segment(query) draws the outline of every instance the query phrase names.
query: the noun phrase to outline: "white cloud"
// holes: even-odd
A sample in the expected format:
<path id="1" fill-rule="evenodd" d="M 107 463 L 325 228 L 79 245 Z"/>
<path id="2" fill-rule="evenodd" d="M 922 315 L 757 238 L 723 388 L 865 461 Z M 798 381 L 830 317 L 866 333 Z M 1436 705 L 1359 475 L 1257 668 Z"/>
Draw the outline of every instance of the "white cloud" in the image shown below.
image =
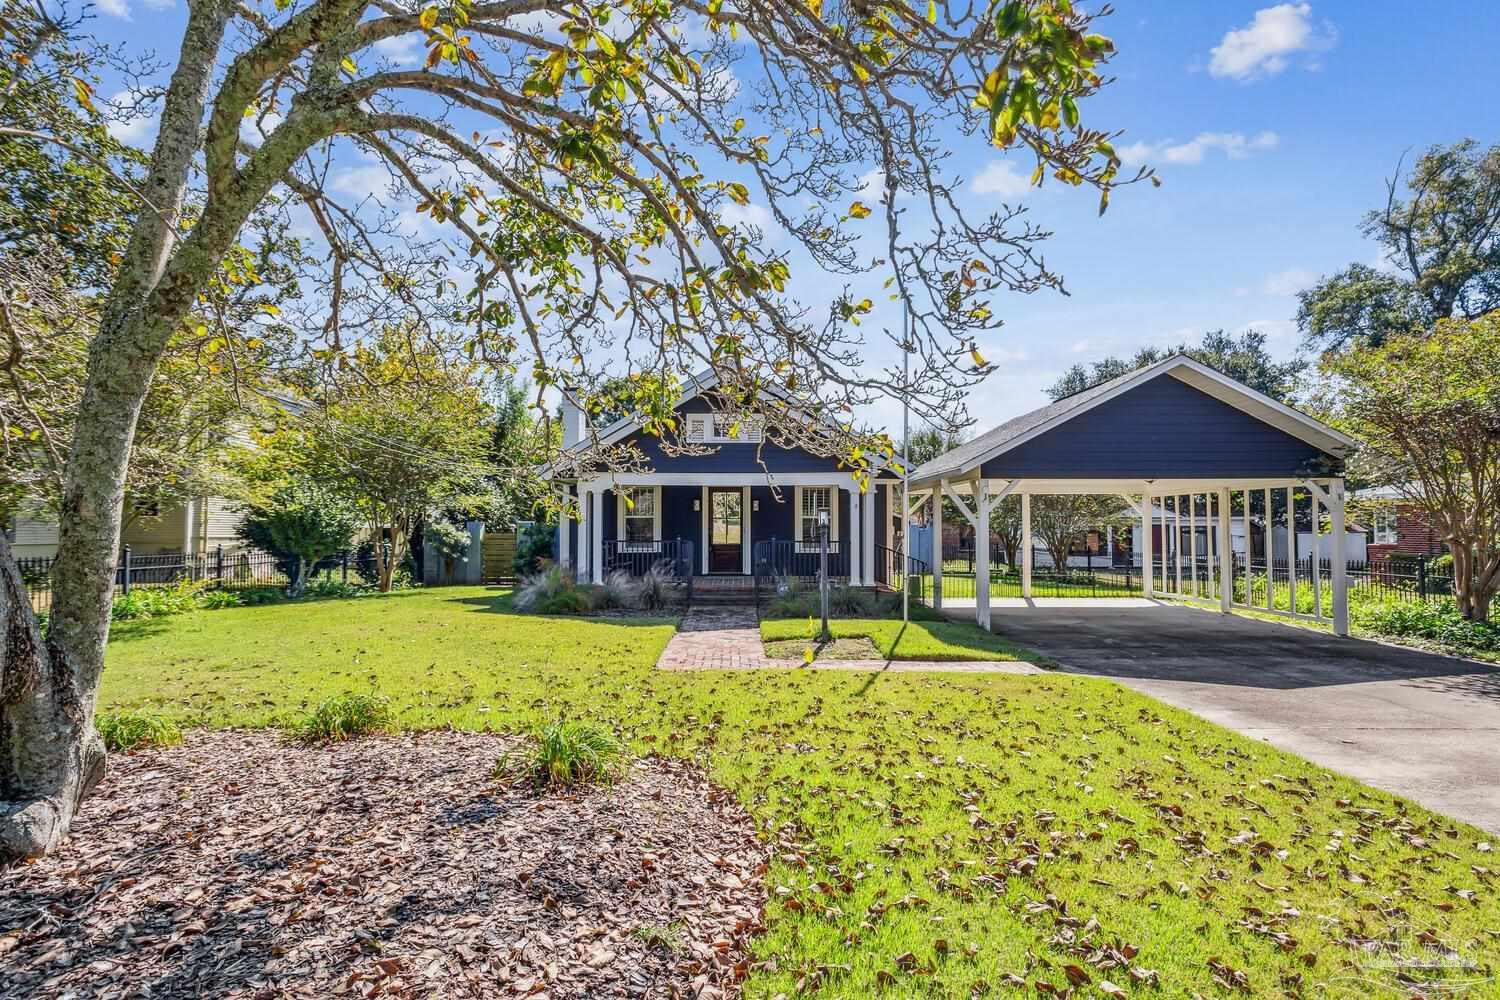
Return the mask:
<path id="1" fill-rule="evenodd" d="M 1228 31 L 1218 45 L 1210 51 L 1209 71 L 1212 76 L 1246 81 L 1283 72 L 1293 54 L 1320 52 L 1332 47 L 1336 40 L 1336 31 L 1326 23 L 1320 27 L 1313 23 L 1311 4 L 1305 3 L 1281 3 L 1257 11 L 1249 25 Z"/>
<path id="2" fill-rule="evenodd" d="M 104 14 L 123 19 L 130 19 L 130 13 L 127 0 L 95 0 L 95 6 Z"/>
<path id="3" fill-rule="evenodd" d="M 1033 190 L 1029 177 L 1018 172 L 1013 161 L 1005 160 L 993 160 L 974 179 L 971 186 L 975 193 L 997 195 L 1002 198 L 1019 198 Z"/>
<path id="4" fill-rule="evenodd" d="M 1279 144 L 1279 136 L 1273 131 L 1263 131 L 1252 136 L 1241 133 L 1205 132 L 1184 143 L 1174 143 L 1169 140 L 1156 143 L 1137 142 L 1117 149 L 1124 163 L 1131 164 L 1150 162 L 1183 165 L 1195 165 L 1201 163 L 1210 151 L 1218 150 L 1231 159 L 1242 159 L 1254 153 L 1274 148 Z"/>
<path id="5" fill-rule="evenodd" d="M 1317 273 L 1307 269 L 1293 268 L 1274 273 L 1266 277 L 1261 284 L 1261 290 L 1265 295 L 1280 296 L 1290 296 L 1313 286 L 1320 277 Z"/>
<path id="6" fill-rule="evenodd" d="M 1299 331 L 1294 321 L 1285 319 L 1261 319 L 1250 321 L 1235 331 L 1238 336 L 1253 330 L 1265 334 L 1268 343 L 1273 349 L 1294 346 L 1299 342 Z"/>
<path id="7" fill-rule="evenodd" d="M 143 106 L 137 110 L 141 113 L 127 121 L 110 121 L 106 123 L 106 128 L 110 135 L 123 144 L 144 148 L 155 136 L 158 122 L 152 108 Z M 130 91 L 120 91 L 108 99 L 107 103 L 122 112 L 128 109 L 136 108 L 135 98 Z"/>
<path id="8" fill-rule="evenodd" d="M 775 220 L 767 208 L 753 202 L 742 205 L 731 201 L 726 201 L 719 210 L 718 216 L 725 225 L 757 228 L 766 233 L 772 232 L 775 228 Z"/>
<path id="9" fill-rule="evenodd" d="M 411 63 L 425 57 L 425 51 L 422 39 L 418 34 L 410 32 L 381 39 L 371 46 L 371 50 L 397 64 Z"/>
<path id="10" fill-rule="evenodd" d="M 283 120 L 282 116 L 273 111 L 267 111 L 264 115 L 256 114 L 242 119 L 240 129 L 240 137 L 242 141 L 254 146 L 259 146 L 265 137 L 269 135 Z"/>
<path id="11" fill-rule="evenodd" d="M 175 0 L 144 0 L 144 4 L 148 9 L 160 11 L 173 8 L 175 5 Z"/>

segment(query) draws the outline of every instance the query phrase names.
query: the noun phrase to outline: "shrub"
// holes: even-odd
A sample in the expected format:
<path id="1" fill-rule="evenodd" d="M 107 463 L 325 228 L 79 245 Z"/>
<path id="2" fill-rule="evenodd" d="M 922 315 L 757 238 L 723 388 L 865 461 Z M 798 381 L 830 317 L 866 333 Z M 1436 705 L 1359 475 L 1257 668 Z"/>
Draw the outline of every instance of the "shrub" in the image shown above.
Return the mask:
<path id="1" fill-rule="evenodd" d="M 573 614 L 586 614 L 592 610 L 594 606 L 589 593 L 583 589 L 575 587 L 559 592 L 544 599 L 533 609 L 536 613 L 546 615 Z"/>
<path id="2" fill-rule="evenodd" d="M 295 735 L 304 742 L 330 742 L 388 730 L 391 726 L 392 718 L 386 699 L 374 695 L 344 694 L 328 698 L 294 727 Z"/>
<path id="3" fill-rule="evenodd" d="M 589 601 L 594 610 L 609 610 L 629 607 L 635 594 L 635 589 L 627 572 L 619 569 L 605 575 L 603 582 L 593 586 L 588 592 Z"/>
<path id="4" fill-rule="evenodd" d="M 245 602 L 244 596 L 240 592 L 224 589 L 214 589 L 205 591 L 198 595 L 197 602 L 202 609 L 214 610 L 242 606 Z"/>
<path id="5" fill-rule="evenodd" d="M 532 574 L 521 577 L 512 599 L 513 606 L 518 610 L 529 612 L 539 611 L 541 603 L 575 587 L 572 575 L 568 573 L 559 565 L 554 564 Z"/>
<path id="6" fill-rule="evenodd" d="M 554 539 L 554 527 L 542 522 L 533 522 L 519 532 L 516 542 L 516 549 L 513 561 L 513 568 L 518 578 L 524 577 L 539 572 L 544 561 L 551 558 Z"/>
<path id="7" fill-rule="evenodd" d="M 1373 631 L 1390 636 L 1426 639 L 1462 649 L 1500 653 L 1500 624 L 1465 619 L 1451 600 L 1436 603 L 1416 602 L 1370 605 L 1358 608 L 1356 618 L 1360 625 Z"/>
<path id="8" fill-rule="evenodd" d="M 638 603 L 641 608 L 652 611 L 665 609 L 673 603 L 677 581 L 672 562 L 664 559 L 658 561 L 650 567 L 640 580 L 636 597 Z"/>
<path id="9" fill-rule="evenodd" d="M 779 595 L 769 601 L 764 615 L 769 618 L 803 618 L 818 615 L 818 608 L 814 599 L 808 595 L 789 593 Z"/>
<path id="10" fill-rule="evenodd" d="M 494 770 L 497 777 L 527 777 L 539 786 L 556 788 L 593 783 L 608 783 L 616 777 L 624 761 L 626 750 L 622 742 L 608 730 L 593 724 L 559 721 L 547 726 L 537 737 L 535 744 L 518 754 L 508 752 L 498 760 Z"/>
<path id="11" fill-rule="evenodd" d="M 182 743 L 182 734 L 177 724 L 160 716 L 122 713 L 100 715 L 96 720 L 96 728 L 103 739 L 107 750 L 111 752 L 122 752 L 145 748 L 164 748 Z"/>
<path id="12" fill-rule="evenodd" d="M 171 586 L 137 586 L 128 593 L 119 595 L 113 603 L 111 615 L 113 620 L 127 621 L 169 616 L 193 610 L 197 607 L 197 596 L 204 590 L 205 584 L 193 582 L 185 579 Z"/>
<path id="13" fill-rule="evenodd" d="M 315 581 L 307 586 L 303 596 L 312 599 L 357 597 L 369 593 L 369 589 L 352 583 L 346 583 L 339 579 L 326 578 Z"/>
<path id="14" fill-rule="evenodd" d="M 261 605 L 281 602 L 286 596 L 282 589 L 275 587 L 257 587 L 238 591 L 242 605 Z"/>
<path id="15" fill-rule="evenodd" d="M 830 587 L 829 600 L 829 610 L 831 615 L 859 617 L 867 613 L 870 608 L 870 601 L 865 593 L 857 588 L 845 585 Z"/>

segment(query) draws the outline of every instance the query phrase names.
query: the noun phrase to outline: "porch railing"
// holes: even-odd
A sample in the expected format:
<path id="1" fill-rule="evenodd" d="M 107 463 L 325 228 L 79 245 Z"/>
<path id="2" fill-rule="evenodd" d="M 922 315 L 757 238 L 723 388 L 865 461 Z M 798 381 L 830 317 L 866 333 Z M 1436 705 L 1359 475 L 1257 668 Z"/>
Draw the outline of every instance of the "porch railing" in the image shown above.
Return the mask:
<path id="1" fill-rule="evenodd" d="M 791 539 L 772 538 L 753 542 L 753 571 L 757 578 L 781 579 L 812 579 L 818 577 L 820 564 L 820 551 L 818 543 Z M 831 580 L 849 578 L 848 551 L 836 540 L 829 539 L 827 572 Z"/>
<path id="2" fill-rule="evenodd" d="M 640 577 L 656 567 L 670 568 L 672 574 L 680 578 L 691 578 L 694 572 L 694 541 L 687 539 L 675 538 L 649 542 L 632 542 L 618 539 L 604 541 L 602 566 L 605 573 L 623 571 L 633 577 Z"/>

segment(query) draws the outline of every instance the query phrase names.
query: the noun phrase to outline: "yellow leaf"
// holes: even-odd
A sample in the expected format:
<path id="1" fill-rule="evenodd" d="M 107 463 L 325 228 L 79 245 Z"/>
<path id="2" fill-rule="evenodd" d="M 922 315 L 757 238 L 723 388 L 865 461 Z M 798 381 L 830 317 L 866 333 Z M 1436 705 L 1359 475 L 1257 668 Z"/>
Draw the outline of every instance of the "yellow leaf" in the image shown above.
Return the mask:
<path id="1" fill-rule="evenodd" d="M 430 30 L 436 24 L 438 17 L 438 11 L 436 6 L 432 6 L 423 10 L 419 17 L 419 23 L 422 28 Z"/>
<path id="2" fill-rule="evenodd" d="M 978 349 L 976 345 L 971 348 L 971 357 L 976 367 L 982 368 L 987 366 L 987 362 Z"/>
<path id="3" fill-rule="evenodd" d="M 352 58 L 345 56 L 341 61 L 340 65 L 345 71 L 351 75 L 357 74 L 357 67 Z"/>
<path id="4" fill-rule="evenodd" d="M 814 650 L 810 647 L 806 647 L 804 651 L 804 663 L 811 665 L 814 661 Z"/>
<path id="5" fill-rule="evenodd" d="M 860 219 L 867 217 L 871 214 L 871 209 L 862 202 L 857 200 L 851 204 L 848 214 L 853 218 Z"/>

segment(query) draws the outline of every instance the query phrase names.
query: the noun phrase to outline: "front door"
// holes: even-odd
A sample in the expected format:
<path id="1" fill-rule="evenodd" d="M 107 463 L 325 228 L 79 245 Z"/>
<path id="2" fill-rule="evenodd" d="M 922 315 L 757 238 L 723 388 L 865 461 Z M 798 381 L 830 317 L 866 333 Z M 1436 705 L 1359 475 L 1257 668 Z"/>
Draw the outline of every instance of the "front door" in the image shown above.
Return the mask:
<path id="1" fill-rule="evenodd" d="M 709 569 L 710 573 L 741 573 L 743 569 L 742 554 L 743 500 L 740 488 L 709 488 Z"/>

